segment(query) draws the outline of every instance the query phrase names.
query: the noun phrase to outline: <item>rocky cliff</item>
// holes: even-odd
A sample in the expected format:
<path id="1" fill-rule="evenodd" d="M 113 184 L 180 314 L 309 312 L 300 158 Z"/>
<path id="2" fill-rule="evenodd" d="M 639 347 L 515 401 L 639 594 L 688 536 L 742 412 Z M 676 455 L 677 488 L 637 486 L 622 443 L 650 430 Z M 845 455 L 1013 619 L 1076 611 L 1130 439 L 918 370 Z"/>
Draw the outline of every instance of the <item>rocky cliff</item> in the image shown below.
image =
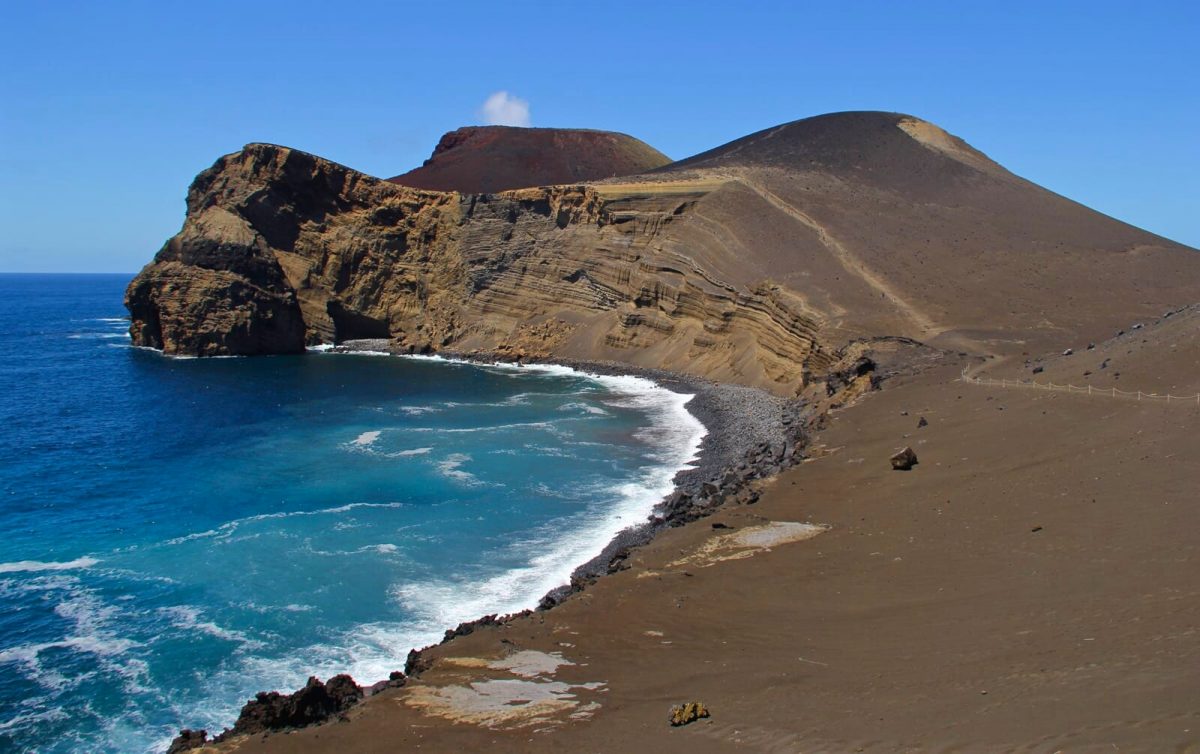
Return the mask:
<path id="1" fill-rule="evenodd" d="M 906 336 L 957 350 L 1005 354 L 1047 348 L 1200 298 L 1200 257 L 1195 251 L 1113 220 L 1022 180 L 935 126 L 904 115 L 857 112 L 811 119 L 765 131 L 650 175 L 488 194 L 425 191 L 389 183 L 297 150 L 257 143 L 222 158 L 193 182 L 184 227 L 129 286 L 133 341 L 175 354 L 288 353 L 310 345 L 367 337 L 389 337 L 403 350 L 602 360 L 662 368 L 794 394 L 850 340 L 874 336 Z"/>

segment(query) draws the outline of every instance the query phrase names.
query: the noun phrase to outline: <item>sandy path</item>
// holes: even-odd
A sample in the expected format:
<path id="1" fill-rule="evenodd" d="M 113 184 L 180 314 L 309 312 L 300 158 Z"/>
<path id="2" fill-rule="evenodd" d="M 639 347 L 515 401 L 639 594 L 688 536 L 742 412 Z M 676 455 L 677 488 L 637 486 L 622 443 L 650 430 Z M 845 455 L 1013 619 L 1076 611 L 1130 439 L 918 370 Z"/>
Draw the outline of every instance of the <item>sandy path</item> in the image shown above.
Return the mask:
<path id="1" fill-rule="evenodd" d="M 829 233 L 827 229 L 813 218 L 757 182 L 741 179 L 742 183 L 755 192 L 775 208 L 803 224 L 815 232 L 822 243 L 849 274 L 859 277 L 874 290 L 882 295 L 906 318 L 918 329 L 918 337 L 928 340 L 948 329 L 939 325 L 900 295 L 892 285 L 879 275 Z"/>

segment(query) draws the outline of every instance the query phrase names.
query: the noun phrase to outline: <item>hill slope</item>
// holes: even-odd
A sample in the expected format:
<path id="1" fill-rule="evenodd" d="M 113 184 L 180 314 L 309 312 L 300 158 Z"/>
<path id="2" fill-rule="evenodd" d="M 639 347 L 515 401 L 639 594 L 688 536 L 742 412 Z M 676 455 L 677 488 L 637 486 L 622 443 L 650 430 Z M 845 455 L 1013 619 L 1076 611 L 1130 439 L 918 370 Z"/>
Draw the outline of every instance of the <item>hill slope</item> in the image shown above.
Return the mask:
<path id="1" fill-rule="evenodd" d="M 385 182 L 311 155 L 271 145 L 254 145 L 220 160 L 193 183 L 185 227 L 130 286 L 128 297 L 135 341 L 179 354 L 293 352 L 306 344 L 388 336 L 401 349 L 606 360 L 658 367 L 795 394 L 827 368 L 841 348 L 856 339 L 898 335 L 956 351 L 1022 357 L 1103 339 L 1125 325 L 1200 300 L 1200 253 L 1110 218 L 1016 177 L 965 143 L 924 121 L 895 113 L 839 113 L 785 124 L 640 176 L 487 195 L 425 192 Z"/>
<path id="2" fill-rule="evenodd" d="M 413 188 L 468 193 L 491 193 L 510 189 L 583 182 L 643 172 L 669 163 L 669 158 L 643 142 L 625 134 L 583 129 L 522 128 L 503 126 L 477 126 L 457 129 L 443 136 L 429 159 L 421 167 L 387 180 Z"/>
<path id="3" fill-rule="evenodd" d="M 1200 284 L 1199 257 L 1188 248 L 1103 215 L 1013 175 L 981 153 L 932 124 L 902 114 L 867 112 L 819 116 L 769 129 L 655 171 L 658 180 L 705 179 L 723 175 L 744 197 L 701 210 L 744 243 L 738 265 L 825 300 L 819 307 L 832 315 L 826 323 L 856 332 L 902 334 L 956 348 L 991 350 L 1053 349 L 1072 332 L 1098 339 L 1128 318 L 1161 314 L 1159 303 L 1183 304 L 1196 300 Z M 767 229 L 793 238 L 768 238 Z"/>

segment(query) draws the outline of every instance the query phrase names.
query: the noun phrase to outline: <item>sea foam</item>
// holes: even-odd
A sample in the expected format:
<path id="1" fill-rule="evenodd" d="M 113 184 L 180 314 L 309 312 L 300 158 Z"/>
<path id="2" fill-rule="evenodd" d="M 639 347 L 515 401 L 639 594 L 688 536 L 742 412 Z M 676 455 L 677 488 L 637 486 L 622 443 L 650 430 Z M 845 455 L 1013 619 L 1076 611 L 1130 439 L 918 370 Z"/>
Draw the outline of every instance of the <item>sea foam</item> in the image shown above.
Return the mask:
<path id="1" fill-rule="evenodd" d="M 657 504 L 674 489 L 674 475 L 688 468 L 697 458 L 707 428 L 685 408 L 694 395 L 676 393 L 642 377 L 595 375 L 556 365 L 488 365 L 493 369 L 560 377 L 585 377 L 601 384 L 612 393 L 611 405 L 640 410 L 649 416 L 651 423 L 636 435 L 653 448 L 654 464 L 645 467 L 637 478 L 621 485 L 565 527 L 561 522 L 534 533 L 511 548 L 524 555 L 524 564 L 480 580 L 464 578 L 436 579 L 396 584 L 392 595 L 418 619 L 403 632 L 408 636 L 422 636 L 432 643 L 445 628 L 491 613 L 510 613 L 534 607 L 543 595 L 568 582 L 574 569 L 597 555 L 622 530 L 644 523 Z"/>
<path id="2" fill-rule="evenodd" d="M 0 563 L 0 573 L 59 571 L 89 568 L 100 562 L 98 559 L 90 557 L 82 557 L 74 560 L 62 562 L 49 562 L 30 560 Z"/>

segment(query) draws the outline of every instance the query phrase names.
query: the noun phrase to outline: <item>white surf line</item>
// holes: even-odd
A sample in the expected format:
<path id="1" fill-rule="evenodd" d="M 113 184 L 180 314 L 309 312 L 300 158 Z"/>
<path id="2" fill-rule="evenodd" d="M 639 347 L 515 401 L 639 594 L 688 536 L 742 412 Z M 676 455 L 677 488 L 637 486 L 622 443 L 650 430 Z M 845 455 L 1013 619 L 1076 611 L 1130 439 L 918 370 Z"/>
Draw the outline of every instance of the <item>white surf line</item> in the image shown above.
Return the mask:
<path id="1" fill-rule="evenodd" d="M 99 559 L 88 557 L 82 557 L 71 561 L 59 562 L 49 562 L 30 560 L 0 563 L 0 573 L 33 572 L 56 571 L 82 569 L 89 568 L 99 563 Z"/>

